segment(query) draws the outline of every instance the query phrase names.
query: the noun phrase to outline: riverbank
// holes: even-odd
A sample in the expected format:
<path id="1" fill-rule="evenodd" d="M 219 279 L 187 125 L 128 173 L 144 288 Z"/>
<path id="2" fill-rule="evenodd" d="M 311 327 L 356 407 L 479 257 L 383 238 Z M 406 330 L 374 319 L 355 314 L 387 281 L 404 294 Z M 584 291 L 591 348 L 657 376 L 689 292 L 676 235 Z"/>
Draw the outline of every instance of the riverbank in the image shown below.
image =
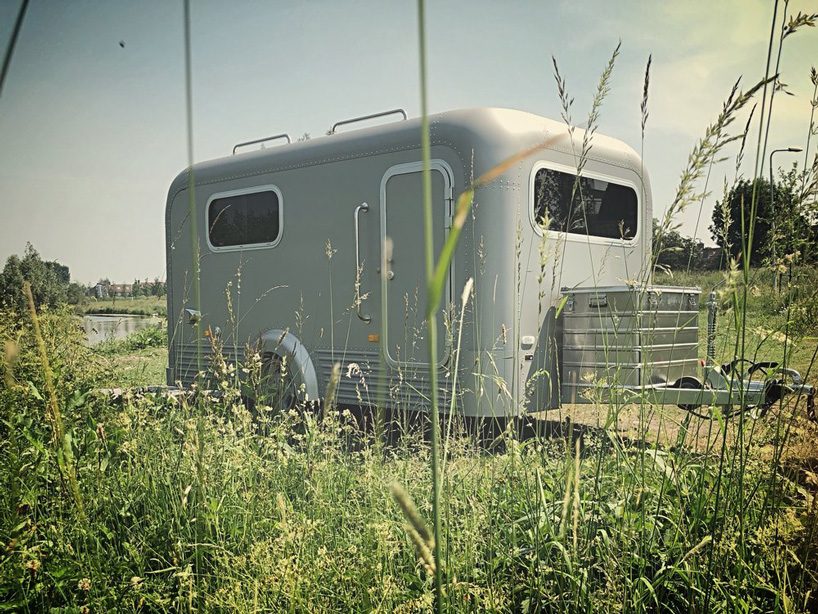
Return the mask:
<path id="1" fill-rule="evenodd" d="M 152 316 L 150 315 L 167 316 L 166 297 L 139 297 L 139 298 L 91 299 L 82 305 L 78 306 L 79 313 L 93 315 L 122 314 Z"/>

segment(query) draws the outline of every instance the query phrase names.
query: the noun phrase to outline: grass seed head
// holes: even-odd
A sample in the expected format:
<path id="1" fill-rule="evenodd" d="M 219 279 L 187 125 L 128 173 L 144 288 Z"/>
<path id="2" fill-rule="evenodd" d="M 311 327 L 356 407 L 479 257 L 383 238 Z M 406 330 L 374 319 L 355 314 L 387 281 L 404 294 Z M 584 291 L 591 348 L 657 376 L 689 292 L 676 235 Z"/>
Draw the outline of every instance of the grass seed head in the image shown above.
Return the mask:
<path id="1" fill-rule="evenodd" d="M 652 53 L 648 58 L 646 66 L 643 87 L 643 93 L 641 105 L 641 126 L 643 137 L 645 131 L 647 120 L 649 116 L 648 109 L 648 99 L 650 76 L 650 71 L 652 60 Z"/>
<path id="2" fill-rule="evenodd" d="M 401 509 L 405 517 L 420 539 L 425 543 L 428 548 L 433 548 L 434 544 L 434 539 L 432 535 L 421 518 L 414 503 L 408 494 L 400 484 L 394 483 L 391 487 L 391 493 L 394 499 Z"/>

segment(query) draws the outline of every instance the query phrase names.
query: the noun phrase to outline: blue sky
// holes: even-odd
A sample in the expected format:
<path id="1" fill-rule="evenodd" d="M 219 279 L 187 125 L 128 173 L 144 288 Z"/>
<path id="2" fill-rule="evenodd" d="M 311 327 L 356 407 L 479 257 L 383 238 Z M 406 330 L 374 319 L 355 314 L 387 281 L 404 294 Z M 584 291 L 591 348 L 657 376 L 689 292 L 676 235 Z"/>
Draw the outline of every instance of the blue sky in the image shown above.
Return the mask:
<path id="1" fill-rule="evenodd" d="M 31 0 L 0 104 L 0 261 L 32 242 L 44 257 L 69 265 L 74 279 L 90 283 L 105 275 L 115 281 L 164 276 L 164 203 L 169 182 L 187 163 L 185 127 L 182 2 L 161 0 L 125 1 Z M 640 148 L 640 104 L 645 61 L 653 53 L 648 125 L 643 158 L 652 178 L 655 210 L 660 214 L 672 198 L 689 152 L 740 74 L 748 86 L 763 76 L 773 2 L 751 0 L 664 2 L 427 0 L 431 112 L 473 106 L 505 106 L 559 118 L 559 106 L 550 57 L 556 55 L 574 101 L 574 120 L 583 122 L 600 73 L 619 40 L 623 45 L 600 121 L 600 131 Z M 412 116 L 419 112 L 416 6 L 413 2 L 376 1 L 226 2 L 192 0 L 194 159 L 198 161 L 228 155 L 234 143 L 281 132 L 319 136 L 336 120 L 400 106 Z M 808 28 L 787 39 L 782 60 L 782 79 L 795 96 L 778 95 L 770 147 L 803 146 L 809 119 L 809 66 L 818 64 L 818 32 Z M 19 1 L 0 0 L 0 44 L 5 48 Z M 705 201 L 697 235 L 709 241 L 707 228 L 714 200 Z M 715 171 L 709 187 L 720 193 L 724 172 L 733 178 L 730 161 Z M 818 9 L 816 1 L 791 0 L 787 13 Z M 698 206 L 684 216 L 682 232 L 694 233 Z M 786 153 L 775 159 L 784 165 Z"/>

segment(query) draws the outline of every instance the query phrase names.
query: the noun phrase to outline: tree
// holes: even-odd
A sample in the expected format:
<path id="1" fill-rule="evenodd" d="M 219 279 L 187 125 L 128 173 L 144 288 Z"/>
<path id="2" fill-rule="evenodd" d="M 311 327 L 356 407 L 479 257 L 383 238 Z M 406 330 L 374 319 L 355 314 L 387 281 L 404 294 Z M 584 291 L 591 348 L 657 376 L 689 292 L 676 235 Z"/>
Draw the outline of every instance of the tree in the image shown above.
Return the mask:
<path id="1" fill-rule="evenodd" d="M 163 297 L 166 293 L 166 285 L 157 276 L 151 285 L 150 290 L 152 296 Z"/>
<path id="2" fill-rule="evenodd" d="M 31 285 L 35 304 L 38 308 L 45 305 L 53 307 L 66 301 L 67 282 L 63 283 L 62 279 L 68 276 L 68 268 L 55 262 L 47 263 L 42 260 L 39 254 L 30 243 L 27 243 L 23 259 L 14 254 L 8 258 L 0 277 L 0 306 L 22 312 L 27 309 L 27 302 L 23 292 L 23 282 L 28 281 Z"/>
<path id="3" fill-rule="evenodd" d="M 794 170 L 788 173 L 782 172 L 772 188 L 768 179 L 740 180 L 730 191 L 724 201 L 715 204 L 710 230 L 713 240 L 733 258 L 740 259 L 742 255 L 742 236 L 748 241 L 754 188 L 755 192 L 755 222 L 752 245 L 746 247 L 751 250 L 751 264 L 757 266 L 769 261 L 774 252 L 780 258 L 801 248 L 803 243 L 810 240 L 811 232 L 801 204 L 796 197 L 794 188 L 796 175 Z M 742 227 L 742 207 L 744 223 Z"/>
<path id="4" fill-rule="evenodd" d="M 66 299 L 69 304 L 74 305 L 83 303 L 87 294 L 86 288 L 82 285 L 76 282 L 71 282 L 68 286 L 66 292 Z"/>
<path id="5" fill-rule="evenodd" d="M 70 275 L 69 266 L 63 265 L 56 261 L 47 261 L 43 264 L 54 273 L 60 284 L 67 286 L 70 282 Z"/>
<path id="6" fill-rule="evenodd" d="M 675 271 L 688 270 L 701 270 L 704 266 L 704 245 L 701 240 L 682 236 L 676 229 L 668 229 L 659 238 L 659 221 L 654 217 L 653 222 L 653 248 L 660 250 L 654 256 L 656 265 Z"/>
<path id="7" fill-rule="evenodd" d="M 106 278 L 101 278 L 94 287 L 95 293 L 96 298 L 107 298 L 111 295 L 110 289 L 111 283 L 110 279 Z"/>

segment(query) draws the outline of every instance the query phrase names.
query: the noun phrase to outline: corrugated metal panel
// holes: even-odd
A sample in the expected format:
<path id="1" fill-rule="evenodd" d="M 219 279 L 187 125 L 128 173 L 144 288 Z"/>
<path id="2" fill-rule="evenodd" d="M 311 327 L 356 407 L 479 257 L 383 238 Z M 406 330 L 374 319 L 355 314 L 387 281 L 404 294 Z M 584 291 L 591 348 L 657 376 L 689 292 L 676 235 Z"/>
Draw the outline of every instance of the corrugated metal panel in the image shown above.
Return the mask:
<path id="1" fill-rule="evenodd" d="M 330 380 L 334 363 L 338 362 L 341 366 L 341 377 L 337 390 L 337 398 L 340 405 L 384 405 L 391 409 L 429 410 L 430 404 L 429 367 L 422 365 L 414 365 L 401 370 L 385 368 L 377 351 L 354 351 L 336 352 L 327 349 L 312 351 L 312 356 L 318 376 L 322 394 Z M 176 380 L 181 382 L 183 386 L 189 386 L 195 379 L 197 371 L 197 349 L 195 344 L 175 344 L 171 358 Z M 448 407 L 451 397 L 451 380 L 441 373 L 439 399 L 441 407 Z M 222 351 L 229 362 L 244 361 L 244 349 L 226 345 Z M 201 363 L 204 371 L 209 370 L 212 360 L 212 349 L 208 343 L 203 343 Z"/>
<path id="2" fill-rule="evenodd" d="M 348 351 L 341 353 L 328 350 L 316 350 L 313 354 L 322 384 L 326 386 L 330 379 L 334 362 L 341 363 L 341 377 L 337 391 L 338 404 L 359 405 L 383 405 L 391 409 L 428 410 L 430 405 L 429 367 L 424 365 L 414 365 L 399 370 L 386 367 L 377 351 Z M 451 398 L 451 384 L 449 379 L 440 377 L 439 401 L 441 406 L 448 406 Z"/>
<path id="3" fill-rule="evenodd" d="M 589 391 L 597 387 L 637 387 L 660 383 L 672 383 L 682 376 L 695 374 L 698 361 L 698 308 L 700 293 L 698 288 L 659 287 L 639 288 L 611 286 L 613 287 L 563 289 L 563 295 L 568 297 L 562 316 L 561 387 L 563 402 L 582 402 Z"/>
<path id="4" fill-rule="evenodd" d="M 177 343 L 171 348 L 169 357 L 170 365 L 174 372 L 176 381 L 181 381 L 183 386 L 190 386 L 195 380 L 197 373 L 197 357 L 198 351 L 196 343 L 187 343 L 183 344 Z M 244 348 L 237 348 L 233 346 L 224 346 L 222 352 L 228 363 L 242 362 L 245 357 Z M 213 352 L 210 343 L 206 340 L 201 343 L 201 365 L 204 372 L 209 371 L 213 357 Z"/>

